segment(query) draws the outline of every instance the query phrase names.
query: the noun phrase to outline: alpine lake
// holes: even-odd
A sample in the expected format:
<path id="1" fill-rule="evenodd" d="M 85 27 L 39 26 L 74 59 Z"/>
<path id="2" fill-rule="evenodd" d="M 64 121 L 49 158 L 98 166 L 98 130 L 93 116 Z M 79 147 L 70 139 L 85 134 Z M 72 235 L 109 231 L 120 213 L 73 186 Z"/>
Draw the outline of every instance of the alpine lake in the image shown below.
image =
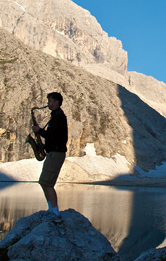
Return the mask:
<path id="1" fill-rule="evenodd" d="M 131 187 L 118 187 L 98 185 L 89 185 L 62 183 L 59 183 L 55 186 L 58 196 L 58 203 L 60 211 L 72 208 L 87 217 L 94 227 L 102 233 L 110 242 L 115 251 L 119 253 L 123 261 L 133 261 L 143 252 L 151 248 L 157 248 L 166 246 L 166 188 Z M 4 182 L 0 182 L 0 241 L 4 238 L 10 229 L 14 227 L 15 223 L 19 218 L 28 216 L 41 210 L 47 210 L 47 206 L 42 189 L 38 183 Z"/>

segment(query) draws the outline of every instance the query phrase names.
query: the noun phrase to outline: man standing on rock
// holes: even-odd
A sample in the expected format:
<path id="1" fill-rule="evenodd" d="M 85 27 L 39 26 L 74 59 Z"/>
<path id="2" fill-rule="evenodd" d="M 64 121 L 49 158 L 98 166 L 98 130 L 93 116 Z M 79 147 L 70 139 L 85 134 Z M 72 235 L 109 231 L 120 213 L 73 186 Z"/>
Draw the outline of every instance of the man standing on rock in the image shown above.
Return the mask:
<path id="1" fill-rule="evenodd" d="M 48 107 L 51 111 L 51 117 L 46 131 L 38 126 L 33 126 L 33 131 L 45 138 L 45 148 L 47 155 L 45 160 L 43 166 L 42 172 L 39 179 L 39 183 L 43 189 L 48 205 L 48 210 L 42 219 L 45 221 L 49 221 L 60 222 L 62 221 L 58 206 L 57 199 L 57 195 L 54 187 L 60 171 L 65 159 L 67 149 L 66 145 L 68 137 L 67 119 L 63 111 L 60 107 L 62 105 L 63 99 L 62 95 L 57 92 L 52 92 L 47 95 L 48 103 Z"/>

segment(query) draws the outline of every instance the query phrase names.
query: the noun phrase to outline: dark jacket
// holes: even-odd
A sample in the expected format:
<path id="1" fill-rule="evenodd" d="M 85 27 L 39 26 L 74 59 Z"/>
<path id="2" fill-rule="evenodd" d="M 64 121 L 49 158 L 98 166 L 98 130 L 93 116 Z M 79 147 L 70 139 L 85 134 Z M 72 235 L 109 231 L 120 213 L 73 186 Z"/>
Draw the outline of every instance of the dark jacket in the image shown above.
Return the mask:
<path id="1" fill-rule="evenodd" d="M 40 128 L 38 133 L 44 138 L 45 138 L 45 145 L 44 147 L 47 153 L 52 151 L 61 152 L 66 152 L 67 150 L 66 144 L 68 139 L 68 132 L 67 123 L 67 119 L 62 109 L 60 108 L 59 108 L 54 111 L 51 112 L 51 118 L 48 125 L 47 130 L 41 129 Z"/>

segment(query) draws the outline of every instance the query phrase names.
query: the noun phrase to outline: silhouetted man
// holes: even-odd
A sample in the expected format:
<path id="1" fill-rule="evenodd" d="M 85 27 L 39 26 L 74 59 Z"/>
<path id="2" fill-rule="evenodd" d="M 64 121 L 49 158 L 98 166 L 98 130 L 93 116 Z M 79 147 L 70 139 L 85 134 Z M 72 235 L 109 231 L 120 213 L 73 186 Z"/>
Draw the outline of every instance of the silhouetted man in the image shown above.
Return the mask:
<path id="1" fill-rule="evenodd" d="M 46 158 L 44 162 L 42 172 L 39 179 L 39 183 L 42 187 L 48 204 L 48 210 L 42 219 L 45 221 L 51 221 L 60 222 L 62 221 L 58 206 L 57 199 L 57 195 L 54 187 L 59 174 L 61 168 L 65 159 L 67 149 L 66 144 L 68 139 L 68 135 L 67 120 L 65 115 L 63 111 L 60 107 L 62 105 L 63 99 L 62 95 L 56 92 L 52 92 L 47 95 L 48 101 L 48 107 L 51 111 L 51 117 L 46 131 L 38 126 L 33 126 L 33 131 L 45 138 L 45 149 L 47 153 Z"/>

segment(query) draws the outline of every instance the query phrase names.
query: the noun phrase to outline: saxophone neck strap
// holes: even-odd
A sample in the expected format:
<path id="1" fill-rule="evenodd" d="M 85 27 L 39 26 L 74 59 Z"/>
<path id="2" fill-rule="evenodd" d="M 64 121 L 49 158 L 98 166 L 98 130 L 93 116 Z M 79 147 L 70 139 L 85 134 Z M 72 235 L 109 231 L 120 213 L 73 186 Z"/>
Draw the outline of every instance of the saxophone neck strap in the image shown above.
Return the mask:
<path id="1" fill-rule="evenodd" d="M 48 126 L 51 121 L 56 115 L 53 115 L 51 118 L 43 128 L 44 129 Z"/>
<path id="2" fill-rule="evenodd" d="M 42 128 L 44 129 L 48 126 L 51 120 L 49 120 L 45 126 Z"/>

